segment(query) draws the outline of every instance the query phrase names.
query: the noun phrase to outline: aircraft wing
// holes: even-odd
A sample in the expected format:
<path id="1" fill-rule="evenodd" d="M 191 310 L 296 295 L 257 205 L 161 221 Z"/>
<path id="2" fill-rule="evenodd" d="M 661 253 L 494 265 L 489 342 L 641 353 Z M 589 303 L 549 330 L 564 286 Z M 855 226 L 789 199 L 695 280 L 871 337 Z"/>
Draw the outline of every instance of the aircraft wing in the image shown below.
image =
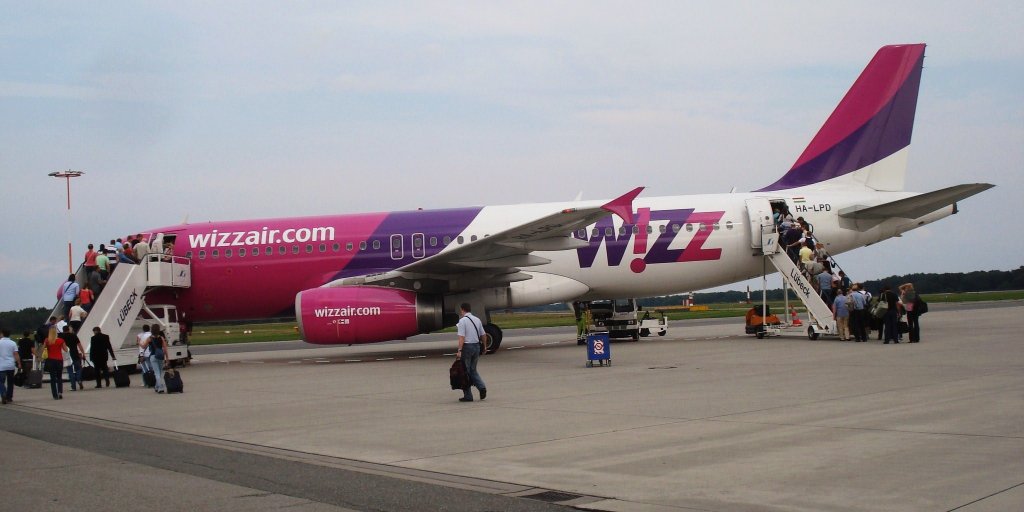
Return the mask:
<path id="1" fill-rule="evenodd" d="M 387 273 L 341 279 L 324 285 L 329 287 L 363 284 L 381 284 L 404 288 L 406 283 L 415 280 L 423 287 L 425 281 L 433 290 L 446 292 L 478 287 L 502 285 L 531 278 L 519 272 L 520 268 L 548 264 L 550 260 L 531 253 L 538 251 L 572 250 L 584 246 L 588 243 L 571 236 L 576 230 L 594 223 L 610 214 L 615 214 L 632 224 L 632 202 L 645 187 L 639 187 L 601 206 L 564 209 L 448 250 Z"/>
<path id="2" fill-rule="evenodd" d="M 849 207 L 839 212 L 839 217 L 856 220 L 879 220 L 893 217 L 911 219 L 922 217 L 939 209 L 954 204 L 958 201 L 974 195 L 993 187 L 995 185 L 984 183 L 958 185 L 923 194 L 870 207 L 860 206 Z"/>

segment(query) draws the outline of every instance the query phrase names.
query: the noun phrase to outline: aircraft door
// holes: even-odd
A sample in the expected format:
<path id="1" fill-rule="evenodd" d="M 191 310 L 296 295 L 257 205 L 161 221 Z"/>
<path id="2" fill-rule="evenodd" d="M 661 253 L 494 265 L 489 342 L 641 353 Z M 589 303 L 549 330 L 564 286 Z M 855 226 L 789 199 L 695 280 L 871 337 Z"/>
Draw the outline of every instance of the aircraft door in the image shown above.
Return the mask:
<path id="1" fill-rule="evenodd" d="M 400 234 L 395 234 L 390 237 L 391 247 L 391 255 L 392 259 L 396 260 L 400 260 L 404 258 L 404 237 Z"/>
<path id="2" fill-rule="evenodd" d="M 412 236 L 412 258 L 423 258 L 425 255 L 424 233 L 414 233 Z"/>
<path id="3" fill-rule="evenodd" d="M 772 215 L 772 209 L 769 200 L 765 198 L 754 198 L 746 200 L 752 248 L 761 248 L 763 229 L 768 229 L 774 232 L 774 221 Z"/>

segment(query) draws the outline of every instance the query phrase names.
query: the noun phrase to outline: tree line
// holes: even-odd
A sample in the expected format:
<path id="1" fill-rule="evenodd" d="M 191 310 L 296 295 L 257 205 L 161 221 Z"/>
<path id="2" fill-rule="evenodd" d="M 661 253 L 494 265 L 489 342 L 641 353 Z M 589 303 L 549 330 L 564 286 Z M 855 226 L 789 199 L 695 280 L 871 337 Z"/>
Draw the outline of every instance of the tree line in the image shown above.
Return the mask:
<path id="1" fill-rule="evenodd" d="M 917 273 L 902 275 L 894 275 L 879 279 L 863 281 L 862 284 L 874 294 L 885 284 L 894 287 L 910 281 L 920 293 L 953 293 L 1018 290 L 1024 289 L 1024 265 L 1014 270 L 1006 271 L 993 270 L 962 273 Z M 13 336 L 18 337 L 26 330 L 33 331 L 47 320 L 51 309 L 40 307 L 36 307 L 13 311 L 0 312 L 0 327 L 5 327 L 11 330 Z M 728 291 L 724 292 L 695 292 L 695 304 L 738 302 L 746 300 L 746 291 Z M 645 298 L 638 300 L 645 307 L 659 307 L 684 304 L 685 294 L 659 297 Z M 565 303 L 523 309 L 523 311 L 562 311 L 568 307 Z M 768 300 L 783 300 L 783 289 L 768 290 Z M 759 290 L 753 298 L 760 298 Z"/>

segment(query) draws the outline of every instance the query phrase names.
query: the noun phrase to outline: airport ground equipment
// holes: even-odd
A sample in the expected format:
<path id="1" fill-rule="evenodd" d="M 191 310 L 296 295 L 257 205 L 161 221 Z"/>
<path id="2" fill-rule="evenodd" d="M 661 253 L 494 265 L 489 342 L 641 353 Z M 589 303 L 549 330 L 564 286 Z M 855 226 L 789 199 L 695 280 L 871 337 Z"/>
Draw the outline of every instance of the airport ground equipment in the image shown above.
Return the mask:
<path id="1" fill-rule="evenodd" d="M 136 364 L 138 356 L 136 336 L 142 329 L 143 324 L 159 324 L 168 341 L 166 359 L 171 366 L 187 364 L 189 357 L 188 345 L 176 344 L 179 337 L 179 320 L 175 305 L 148 305 L 144 296 L 150 291 L 161 288 L 187 288 L 191 286 L 191 275 L 190 260 L 184 257 L 150 254 L 145 261 L 138 264 L 121 263 L 116 266 L 78 332 L 87 353 L 93 328 L 97 326 L 110 337 L 115 356 L 120 366 L 130 369 Z M 84 287 L 88 282 L 84 267 L 79 268 L 75 278 Z M 63 305 L 58 301 L 53 314 L 59 314 Z"/>
<path id="2" fill-rule="evenodd" d="M 587 358 L 586 367 L 594 367 L 595 363 L 599 366 L 611 366 L 611 348 L 608 332 L 597 332 L 587 334 Z"/>
<path id="3" fill-rule="evenodd" d="M 635 299 L 628 299 L 600 300 L 590 302 L 589 307 L 590 314 L 586 332 L 602 332 L 607 333 L 609 338 L 631 338 L 635 341 L 641 337 L 656 333 L 660 336 L 667 335 L 668 317 L 656 311 L 654 316 L 648 311 L 642 310 Z"/>
<path id="4" fill-rule="evenodd" d="M 780 243 L 780 234 L 772 218 L 772 205 L 766 197 L 747 200 L 747 206 L 751 232 L 751 246 L 770 263 L 780 272 L 787 287 L 792 288 L 808 311 L 808 319 L 806 331 L 809 339 L 816 340 L 821 334 L 832 335 L 837 333 L 836 325 L 830 305 L 826 304 L 816 292 L 800 268 L 794 263 Z M 782 324 L 775 326 L 769 325 L 765 319 L 764 327 L 758 334 L 759 338 L 771 335 L 780 335 L 783 328 Z M 763 274 L 762 307 L 767 310 L 766 285 L 767 265 Z"/>

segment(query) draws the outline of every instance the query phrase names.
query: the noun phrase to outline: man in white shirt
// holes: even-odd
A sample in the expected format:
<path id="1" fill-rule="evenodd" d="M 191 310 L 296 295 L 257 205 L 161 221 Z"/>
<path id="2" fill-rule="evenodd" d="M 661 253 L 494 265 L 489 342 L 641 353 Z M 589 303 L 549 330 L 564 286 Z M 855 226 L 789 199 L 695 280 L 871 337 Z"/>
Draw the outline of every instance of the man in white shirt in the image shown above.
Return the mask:
<path id="1" fill-rule="evenodd" d="M 480 400 L 485 400 L 487 393 L 486 385 L 477 371 L 477 364 L 482 352 L 481 338 L 486 334 L 481 321 L 471 313 L 471 306 L 467 303 L 461 303 L 460 308 L 461 318 L 457 324 L 458 342 L 458 350 L 455 358 L 462 360 L 471 381 L 472 385 L 464 389 L 464 397 L 458 400 L 462 402 L 473 402 L 472 386 L 476 386 L 480 395 Z"/>
<path id="2" fill-rule="evenodd" d="M 10 331 L 4 328 L 0 333 L 3 337 L 0 337 L 0 396 L 4 405 L 13 401 L 14 376 L 16 369 L 21 369 L 22 364 L 18 352 L 17 343 L 10 338 Z"/>
<path id="3" fill-rule="evenodd" d="M 143 332 L 137 335 L 137 342 L 139 349 L 139 359 L 142 370 L 145 373 L 151 371 L 149 359 L 150 351 L 148 341 L 151 336 L 151 330 L 150 325 L 146 324 L 143 327 Z"/>

